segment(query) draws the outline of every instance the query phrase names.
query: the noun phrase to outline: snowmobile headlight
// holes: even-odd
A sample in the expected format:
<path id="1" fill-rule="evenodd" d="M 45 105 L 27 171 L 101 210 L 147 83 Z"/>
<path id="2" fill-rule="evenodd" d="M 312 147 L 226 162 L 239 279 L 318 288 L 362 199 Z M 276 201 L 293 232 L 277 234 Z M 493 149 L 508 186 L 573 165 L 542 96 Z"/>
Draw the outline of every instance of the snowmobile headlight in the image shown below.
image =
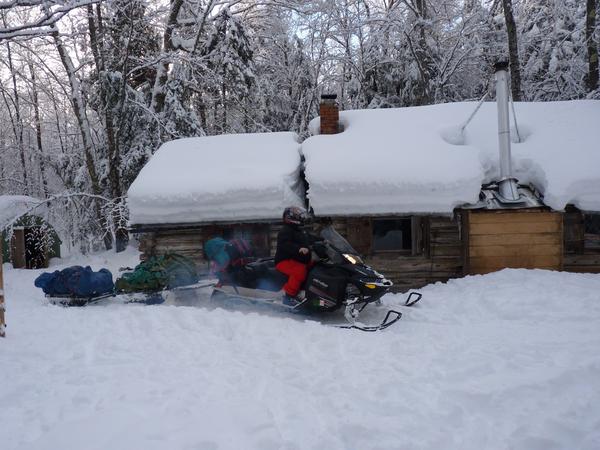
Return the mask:
<path id="1" fill-rule="evenodd" d="M 343 255 L 347 261 L 348 261 L 352 264 L 357 264 L 362 262 L 362 260 L 357 256 L 349 254 L 343 254 Z"/>
<path id="2" fill-rule="evenodd" d="M 377 288 L 377 285 L 373 283 L 369 283 L 365 284 L 366 287 L 370 289 L 374 289 Z"/>

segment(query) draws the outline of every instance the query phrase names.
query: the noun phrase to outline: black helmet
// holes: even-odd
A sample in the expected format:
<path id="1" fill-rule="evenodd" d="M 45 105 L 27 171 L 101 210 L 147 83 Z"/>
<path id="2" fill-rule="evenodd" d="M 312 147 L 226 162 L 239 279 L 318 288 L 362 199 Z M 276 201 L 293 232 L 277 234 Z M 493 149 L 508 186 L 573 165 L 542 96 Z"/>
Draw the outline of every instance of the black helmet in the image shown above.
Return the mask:
<path id="1" fill-rule="evenodd" d="M 299 207 L 291 206 L 293 207 L 288 207 L 284 209 L 283 216 L 283 222 L 287 224 L 297 225 L 300 226 L 304 225 L 307 219 L 307 214 L 305 210 Z"/>

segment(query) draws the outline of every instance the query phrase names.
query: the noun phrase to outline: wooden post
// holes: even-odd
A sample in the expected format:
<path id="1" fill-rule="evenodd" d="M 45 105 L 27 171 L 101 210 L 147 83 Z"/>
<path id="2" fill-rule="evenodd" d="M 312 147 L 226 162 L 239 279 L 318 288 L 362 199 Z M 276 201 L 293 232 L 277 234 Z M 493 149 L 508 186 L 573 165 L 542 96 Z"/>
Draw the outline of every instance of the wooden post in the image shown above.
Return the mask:
<path id="1" fill-rule="evenodd" d="M 3 278 L 3 260 L 2 256 L 3 250 L 2 245 L 3 247 L 3 240 L 0 234 L 0 337 L 5 337 L 5 330 L 6 326 L 5 321 L 5 311 L 4 292 L 3 287 L 4 289 Z"/>

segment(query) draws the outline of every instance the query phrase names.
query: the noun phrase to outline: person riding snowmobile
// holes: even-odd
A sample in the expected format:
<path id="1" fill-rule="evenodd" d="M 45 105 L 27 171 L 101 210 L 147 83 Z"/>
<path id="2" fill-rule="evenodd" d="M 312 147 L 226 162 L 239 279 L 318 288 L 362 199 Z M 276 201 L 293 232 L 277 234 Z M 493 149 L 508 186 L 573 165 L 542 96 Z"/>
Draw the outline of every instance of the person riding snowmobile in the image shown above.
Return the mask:
<path id="1" fill-rule="evenodd" d="M 286 207 L 283 213 L 283 222 L 284 224 L 277 237 L 277 247 L 275 255 L 275 266 L 277 270 L 288 276 L 288 280 L 283 287 L 284 293 L 283 304 L 294 305 L 301 302 L 300 290 L 306 278 L 311 261 L 311 252 L 310 247 L 313 243 L 321 240 L 321 238 L 310 234 L 302 228 L 306 222 L 307 216 L 306 212 L 302 208 L 296 207 Z"/>

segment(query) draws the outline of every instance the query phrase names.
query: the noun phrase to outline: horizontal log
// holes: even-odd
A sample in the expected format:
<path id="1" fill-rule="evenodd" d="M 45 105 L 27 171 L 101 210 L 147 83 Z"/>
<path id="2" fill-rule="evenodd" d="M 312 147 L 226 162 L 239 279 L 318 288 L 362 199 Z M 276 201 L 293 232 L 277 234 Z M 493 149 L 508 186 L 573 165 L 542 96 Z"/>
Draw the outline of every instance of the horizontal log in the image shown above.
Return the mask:
<path id="1" fill-rule="evenodd" d="M 390 263 L 394 262 L 410 264 L 431 263 L 431 258 L 424 256 L 409 256 L 405 255 L 383 254 L 377 254 L 366 258 L 367 263 Z M 447 257 L 434 258 L 435 260 L 441 262 L 460 261 L 460 258 L 456 257 L 452 257 Z"/>
<path id="2" fill-rule="evenodd" d="M 472 212 L 469 216 L 469 221 L 470 225 L 477 224 L 514 223 L 540 223 L 545 222 L 558 223 L 562 222 L 562 217 L 561 213 L 549 212 L 539 212 L 524 210 L 517 212 L 483 212 L 478 213 Z"/>
<path id="3" fill-rule="evenodd" d="M 456 227 L 458 222 L 451 217 L 446 217 L 432 216 L 428 218 L 430 227 L 437 227 L 452 226 Z"/>
<path id="4" fill-rule="evenodd" d="M 550 256 L 560 256 L 562 253 L 562 246 L 559 244 L 535 244 L 531 245 L 521 244 L 516 245 L 501 245 L 479 246 L 469 246 L 469 254 L 470 258 L 477 257 L 516 256 L 514 257 Z"/>
<path id="5" fill-rule="evenodd" d="M 600 254 L 592 254 L 588 255 L 585 254 L 581 255 L 564 255 L 564 264 L 571 266 L 596 266 L 596 265 L 600 266 Z"/>
<path id="6" fill-rule="evenodd" d="M 564 271 L 578 273 L 592 273 L 599 274 L 600 272 L 600 265 L 596 266 L 577 266 L 565 265 L 563 269 Z"/>
<path id="7" fill-rule="evenodd" d="M 153 247 L 153 251 L 158 252 L 183 252 L 203 254 L 203 251 L 201 247 L 194 247 L 172 246 L 166 246 L 158 245 Z"/>
<path id="8" fill-rule="evenodd" d="M 529 244 L 534 245 L 540 244 L 551 245 L 560 245 L 561 241 L 561 237 L 559 233 L 554 232 L 550 233 L 524 234 L 494 235 L 471 235 L 469 241 L 469 247 L 508 245 L 525 245 Z"/>
<path id="9" fill-rule="evenodd" d="M 462 244 L 461 240 L 455 238 L 437 238 L 435 239 L 431 239 L 430 242 L 430 247 L 441 246 L 463 245 Z"/>
<path id="10" fill-rule="evenodd" d="M 448 238 L 455 237 L 453 238 L 459 239 L 460 234 L 459 233 L 458 229 L 452 229 L 448 230 L 444 229 L 445 230 L 430 230 L 430 235 L 433 239 L 435 237 Z"/>
<path id="11" fill-rule="evenodd" d="M 423 262 L 425 263 L 411 264 L 371 264 L 375 269 L 382 272 L 406 273 L 427 272 L 458 272 L 462 271 L 462 264 L 459 262 L 451 262 L 453 263 L 445 262 L 441 263 L 435 262 Z"/>
<path id="12" fill-rule="evenodd" d="M 156 240 L 192 240 L 197 239 L 195 240 L 200 240 L 204 239 L 204 234 L 194 233 L 192 234 L 183 234 L 179 235 L 175 234 L 171 235 L 157 235 L 153 238 Z"/>
<path id="13" fill-rule="evenodd" d="M 551 268 L 557 270 L 561 268 L 562 259 L 562 255 L 534 256 L 525 255 L 521 256 L 489 256 L 471 257 L 469 260 L 469 267 L 470 273 L 474 273 L 478 270 L 483 269 L 492 269 L 497 270 L 503 268 Z"/>
<path id="14" fill-rule="evenodd" d="M 555 221 L 549 221 L 547 222 L 525 223 L 490 223 L 470 224 L 469 230 L 470 236 L 477 235 L 497 235 L 520 234 L 527 234 L 550 233 L 554 232 L 562 234 L 562 223 Z"/>

